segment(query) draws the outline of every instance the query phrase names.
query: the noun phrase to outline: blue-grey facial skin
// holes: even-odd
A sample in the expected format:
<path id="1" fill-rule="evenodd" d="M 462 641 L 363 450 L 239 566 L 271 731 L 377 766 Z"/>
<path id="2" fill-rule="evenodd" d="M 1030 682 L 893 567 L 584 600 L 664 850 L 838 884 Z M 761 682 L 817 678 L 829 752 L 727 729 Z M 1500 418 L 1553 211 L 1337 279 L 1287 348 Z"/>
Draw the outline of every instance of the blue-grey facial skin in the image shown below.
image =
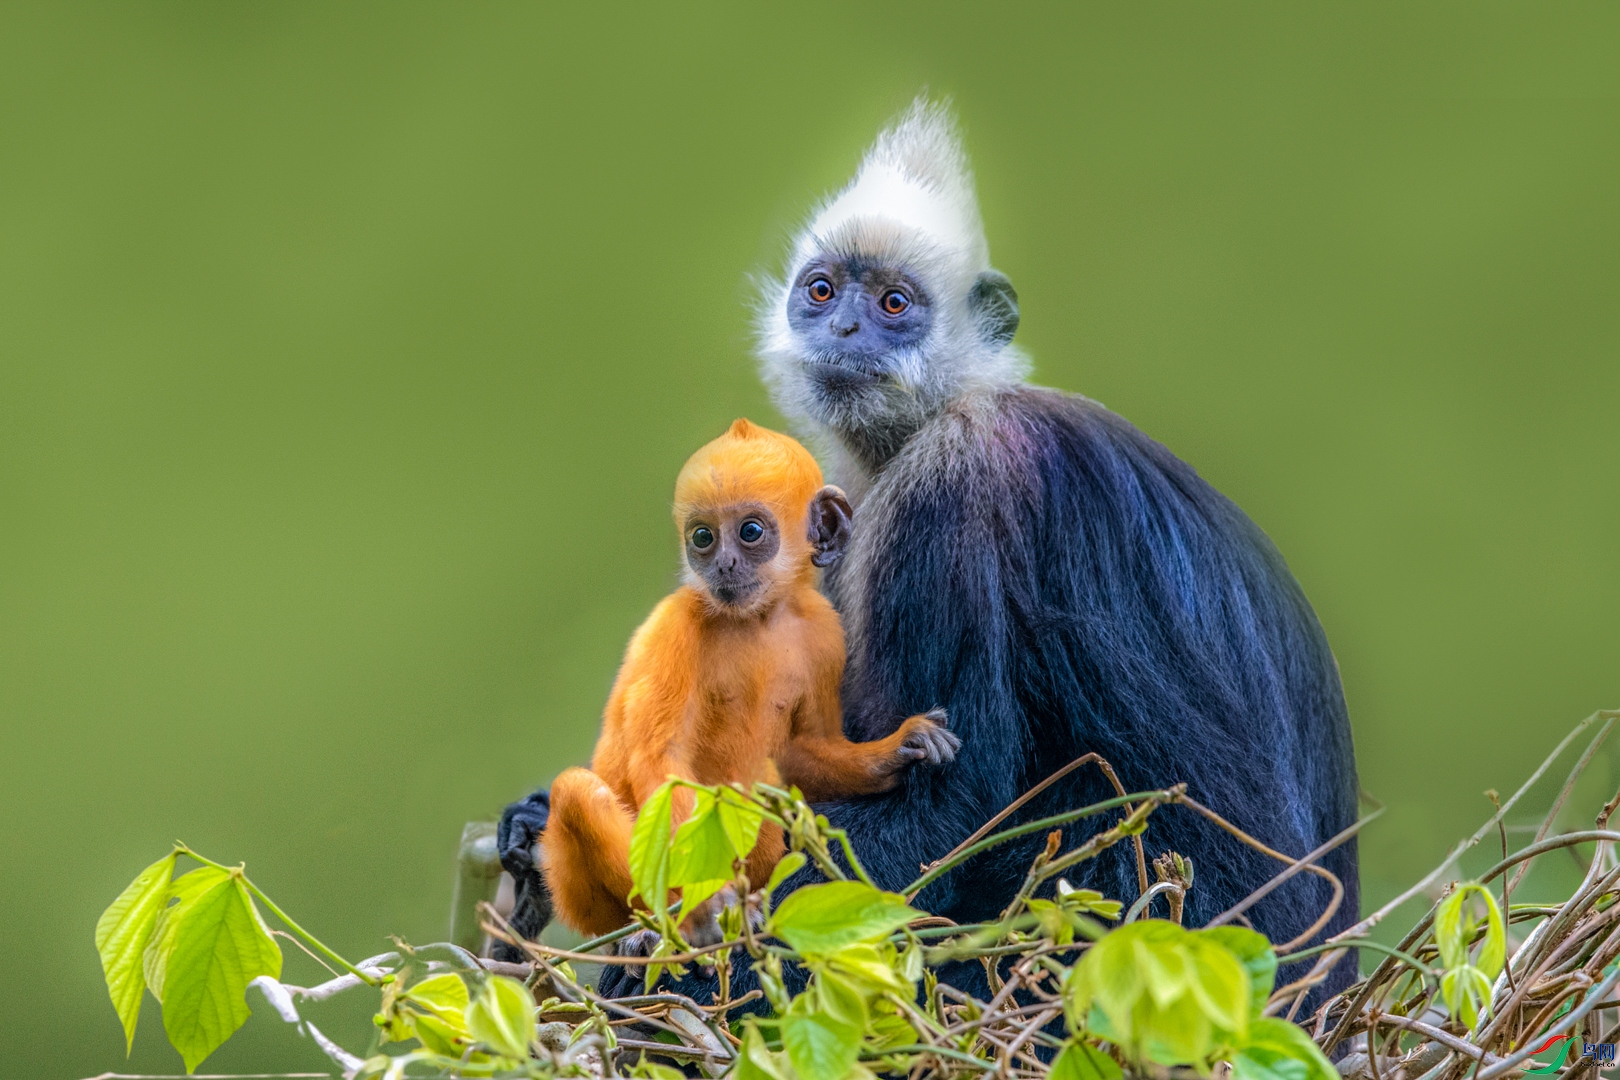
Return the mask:
<path id="1" fill-rule="evenodd" d="M 920 347 L 926 338 L 933 321 L 932 300 L 911 276 L 897 267 L 855 259 L 813 259 L 801 269 L 789 294 L 788 321 L 805 347 L 807 370 L 831 392 L 882 381 L 893 369 L 895 355 Z"/>

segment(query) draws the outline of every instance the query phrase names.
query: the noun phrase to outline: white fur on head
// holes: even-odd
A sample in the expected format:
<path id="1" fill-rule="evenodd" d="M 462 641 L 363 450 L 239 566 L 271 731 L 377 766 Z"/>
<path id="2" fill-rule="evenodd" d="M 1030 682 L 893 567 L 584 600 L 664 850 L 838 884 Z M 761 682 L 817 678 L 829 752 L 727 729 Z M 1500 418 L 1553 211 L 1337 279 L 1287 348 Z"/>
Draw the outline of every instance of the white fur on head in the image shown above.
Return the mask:
<path id="1" fill-rule="evenodd" d="M 985 340 L 968 303 L 978 275 L 992 268 L 968 161 L 947 105 L 921 97 L 892 125 L 879 134 L 850 184 L 818 208 L 809 224 L 796 237 L 784 279 L 769 282 L 763 293 L 758 328 L 763 375 L 783 413 L 847 440 L 860 429 L 881 426 L 909 434 L 966 391 L 1015 383 L 1027 374 L 1028 362 L 1016 348 Z M 932 299 L 934 322 L 925 342 L 896 359 L 896 382 L 858 405 L 828 409 L 802 370 L 805 353 L 787 318 L 789 292 L 800 269 L 812 258 L 854 256 L 874 258 L 900 266 L 915 277 Z"/>

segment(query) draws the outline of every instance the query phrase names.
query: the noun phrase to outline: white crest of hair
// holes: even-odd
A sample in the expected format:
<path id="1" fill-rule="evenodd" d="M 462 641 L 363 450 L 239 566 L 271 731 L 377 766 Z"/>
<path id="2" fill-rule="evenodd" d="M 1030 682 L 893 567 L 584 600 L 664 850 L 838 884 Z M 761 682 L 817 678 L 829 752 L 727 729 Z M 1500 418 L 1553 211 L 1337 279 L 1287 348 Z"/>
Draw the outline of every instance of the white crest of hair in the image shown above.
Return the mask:
<path id="1" fill-rule="evenodd" d="M 762 292 L 757 327 L 762 374 L 779 408 L 825 450 L 833 449 L 828 437 L 875 424 L 914 431 L 959 396 L 979 389 L 992 390 L 1018 383 L 1028 374 L 1028 361 L 1016 347 L 988 342 L 978 329 L 968 301 L 978 275 L 992 267 L 968 160 L 949 106 L 922 97 L 880 134 L 865 155 L 852 182 L 820 206 L 794 240 L 785 277 L 768 282 Z M 896 360 L 894 387 L 868 401 L 830 413 L 809 384 L 801 366 L 806 354 L 787 319 L 788 295 L 798 271 L 812 258 L 858 256 L 898 265 L 917 279 L 930 298 L 934 317 L 928 339 Z M 848 454 L 831 453 L 835 470 L 858 490 L 866 485 L 844 468 Z"/>

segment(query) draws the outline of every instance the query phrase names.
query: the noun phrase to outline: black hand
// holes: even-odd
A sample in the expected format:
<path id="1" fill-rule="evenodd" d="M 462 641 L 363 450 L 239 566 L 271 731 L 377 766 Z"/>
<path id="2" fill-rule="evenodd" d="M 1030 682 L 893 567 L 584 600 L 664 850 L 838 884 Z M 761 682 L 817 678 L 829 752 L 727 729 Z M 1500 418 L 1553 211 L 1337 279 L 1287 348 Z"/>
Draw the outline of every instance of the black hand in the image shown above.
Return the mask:
<path id="1" fill-rule="evenodd" d="M 549 790 L 541 789 L 505 808 L 497 829 L 497 848 L 503 868 L 516 879 L 535 871 L 534 854 L 535 845 L 549 818 Z"/>
<path id="2" fill-rule="evenodd" d="M 549 819 L 549 791 L 542 789 L 505 808 L 497 830 L 497 848 L 503 867 L 514 879 L 514 906 L 508 922 L 513 930 L 524 939 L 536 940 L 553 917 L 553 904 L 547 887 L 535 864 L 536 844 Z M 493 959 L 519 963 L 528 958 L 516 947 L 497 940 L 492 949 Z"/>

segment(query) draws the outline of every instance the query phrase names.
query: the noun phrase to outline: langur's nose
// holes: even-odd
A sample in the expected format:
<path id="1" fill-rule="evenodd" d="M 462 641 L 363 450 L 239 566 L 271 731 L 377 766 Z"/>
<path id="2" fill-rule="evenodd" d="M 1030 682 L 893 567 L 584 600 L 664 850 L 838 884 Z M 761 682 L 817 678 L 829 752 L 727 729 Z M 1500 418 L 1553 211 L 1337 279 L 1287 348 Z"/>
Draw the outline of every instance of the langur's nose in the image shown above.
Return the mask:
<path id="1" fill-rule="evenodd" d="M 860 325 L 858 321 L 852 320 L 846 324 L 835 322 L 832 327 L 835 333 L 842 337 L 847 337 L 858 331 Z"/>

